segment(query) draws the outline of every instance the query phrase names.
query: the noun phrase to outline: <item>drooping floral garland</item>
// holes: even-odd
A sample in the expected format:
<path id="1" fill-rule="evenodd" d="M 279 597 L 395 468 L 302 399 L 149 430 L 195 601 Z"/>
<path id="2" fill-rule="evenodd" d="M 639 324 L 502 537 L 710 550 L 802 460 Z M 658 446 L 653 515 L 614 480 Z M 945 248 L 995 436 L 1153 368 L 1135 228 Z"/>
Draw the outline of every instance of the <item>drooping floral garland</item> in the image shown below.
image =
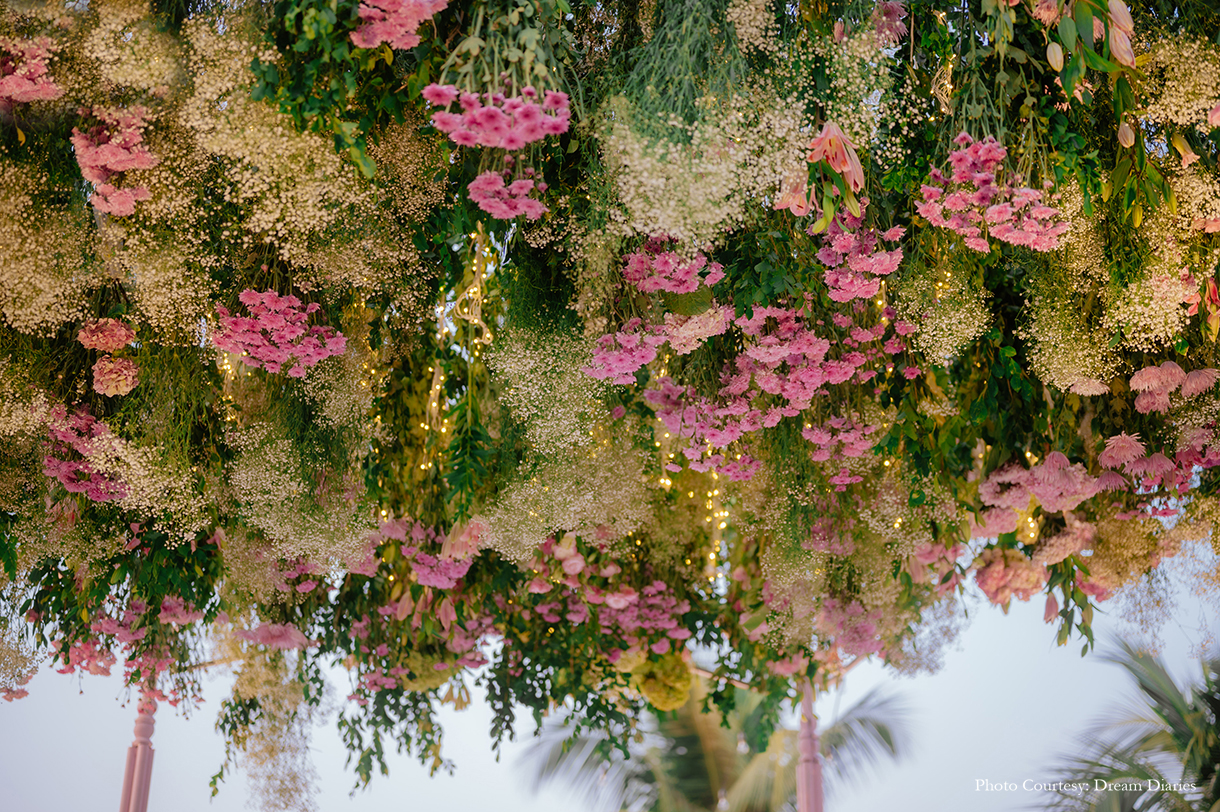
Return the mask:
<path id="1" fill-rule="evenodd" d="M 215 656 L 238 663 L 238 689 L 220 713 L 229 740 L 274 749 L 303 706 L 322 697 L 322 663 L 341 663 L 352 675 L 341 723 L 362 781 L 380 765 L 386 737 L 444 768 L 436 708 L 464 702 L 472 677 L 487 686 L 498 738 L 516 733 L 517 707 L 537 717 L 571 702 L 581 726 L 631 725 L 642 707 L 669 711 L 687 701 L 696 669 L 711 677 L 709 701 L 726 708 L 740 682 L 766 693 L 771 716 L 805 679 L 830 685 L 857 659 L 876 656 L 901 669 L 932 668 L 967 590 L 999 606 L 1046 595 L 1045 620 L 1089 646 L 1094 605 L 1152 607 L 1180 561 L 1214 591 L 1220 300 L 1220 52 L 1215 11 L 1092 0 L 957 4 L 918 0 L 798 13 L 735 0 L 658 3 L 652 20 L 634 4 L 582 6 L 544 0 L 231 4 L 159 13 L 138 2 L 103 0 L 83 8 L 5 6 L 0 23 L 0 453 L 0 697 L 16 700 L 42 657 L 64 670 L 107 674 L 117 663 L 147 702 L 195 699 L 197 664 Z"/>

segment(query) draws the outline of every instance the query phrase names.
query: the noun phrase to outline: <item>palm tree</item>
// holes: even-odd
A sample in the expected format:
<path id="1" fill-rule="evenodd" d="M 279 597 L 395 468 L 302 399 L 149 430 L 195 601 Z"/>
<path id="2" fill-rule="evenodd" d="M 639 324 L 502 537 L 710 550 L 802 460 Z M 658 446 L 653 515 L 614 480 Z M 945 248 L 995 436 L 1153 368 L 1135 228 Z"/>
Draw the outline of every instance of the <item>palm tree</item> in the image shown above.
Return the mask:
<path id="1" fill-rule="evenodd" d="M 781 728 L 774 731 L 763 751 L 751 751 L 748 733 L 760 722 L 762 696 L 738 688 L 737 705 L 722 725 L 718 714 L 701 712 L 704 687 L 701 682 L 686 704 L 670 718 L 649 720 L 642 743 L 632 744 L 630 758 L 608 748 L 606 734 L 569 738 L 563 725 L 546 726 L 528 753 L 535 791 L 547 782 L 567 783 L 593 808 L 616 812 L 776 812 L 793 809 L 798 757 L 798 731 Z M 820 749 L 830 789 L 848 783 L 885 758 L 898 758 L 907 750 L 906 707 L 899 699 L 873 691 L 842 713 L 835 722 L 821 731 Z"/>
<path id="2" fill-rule="evenodd" d="M 1083 790 L 1070 789 L 1056 795 L 1049 807 L 1064 812 L 1220 812 L 1220 657 L 1202 662 L 1202 684 L 1182 689 L 1174 682 L 1161 659 L 1146 654 L 1121 641 L 1119 650 L 1105 658 L 1123 667 L 1136 682 L 1145 704 L 1128 717 L 1102 723 L 1085 737 L 1083 755 L 1071 756 L 1057 778 L 1069 784 L 1084 784 Z"/>

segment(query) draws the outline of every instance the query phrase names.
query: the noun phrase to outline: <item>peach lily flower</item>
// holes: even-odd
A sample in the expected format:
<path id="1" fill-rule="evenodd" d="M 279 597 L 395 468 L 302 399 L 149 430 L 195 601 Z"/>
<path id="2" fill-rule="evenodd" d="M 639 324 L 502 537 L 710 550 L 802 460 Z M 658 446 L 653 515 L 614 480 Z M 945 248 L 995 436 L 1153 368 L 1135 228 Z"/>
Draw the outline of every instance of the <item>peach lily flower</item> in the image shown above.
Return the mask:
<path id="1" fill-rule="evenodd" d="M 854 192 L 863 188 L 864 181 L 862 168 L 855 150 L 856 145 L 845 135 L 838 125 L 828 121 L 811 143 L 808 160 L 815 163 L 824 160 L 832 170 L 843 176 Z"/>
<path id="2" fill-rule="evenodd" d="M 798 175 L 790 175 L 784 179 L 782 186 L 782 192 L 774 203 L 774 210 L 790 209 L 795 216 L 800 217 L 809 213 L 811 207 L 806 186 L 806 178 L 803 172 Z"/>

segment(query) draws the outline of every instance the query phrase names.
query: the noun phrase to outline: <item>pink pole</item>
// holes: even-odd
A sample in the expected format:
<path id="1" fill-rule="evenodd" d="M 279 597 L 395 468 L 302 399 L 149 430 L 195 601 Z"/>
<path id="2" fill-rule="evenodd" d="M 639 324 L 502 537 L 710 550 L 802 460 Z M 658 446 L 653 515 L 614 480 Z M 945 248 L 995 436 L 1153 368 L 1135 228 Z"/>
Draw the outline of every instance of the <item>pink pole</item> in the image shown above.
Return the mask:
<path id="1" fill-rule="evenodd" d="M 135 739 L 128 750 L 120 812 L 147 812 L 151 774 L 154 752 L 150 741 L 154 730 L 154 716 L 156 709 L 156 700 L 144 696 L 139 702 L 137 717 L 134 728 Z"/>
<path id="2" fill-rule="evenodd" d="M 823 812 L 822 766 L 819 751 L 819 740 L 816 730 L 816 718 L 813 713 L 812 701 L 813 689 L 810 683 L 806 681 L 802 692 L 800 729 L 798 734 L 797 803 L 798 812 Z"/>

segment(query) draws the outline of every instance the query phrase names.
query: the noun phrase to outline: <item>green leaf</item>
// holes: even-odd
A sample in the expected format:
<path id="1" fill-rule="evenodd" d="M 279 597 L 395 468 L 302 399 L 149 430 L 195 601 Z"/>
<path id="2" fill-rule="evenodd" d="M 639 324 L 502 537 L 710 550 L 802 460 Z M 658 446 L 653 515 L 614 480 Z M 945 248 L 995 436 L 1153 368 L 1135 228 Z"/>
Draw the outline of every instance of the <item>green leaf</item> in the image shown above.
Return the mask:
<path id="1" fill-rule="evenodd" d="M 1071 17 L 1065 15 L 1059 20 L 1058 29 L 1061 41 L 1071 54 L 1075 54 L 1076 52 L 1078 35 L 1076 25 Z"/>
<path id="2" fill-rule="evenodd" d="M 1086 0 L 1079 0 L 1076 7 L 1075 16 L 1075 21 L 1078 34 L 1085 45 L 1091 48 L 1094 42 L 1093 12 Z"/>

